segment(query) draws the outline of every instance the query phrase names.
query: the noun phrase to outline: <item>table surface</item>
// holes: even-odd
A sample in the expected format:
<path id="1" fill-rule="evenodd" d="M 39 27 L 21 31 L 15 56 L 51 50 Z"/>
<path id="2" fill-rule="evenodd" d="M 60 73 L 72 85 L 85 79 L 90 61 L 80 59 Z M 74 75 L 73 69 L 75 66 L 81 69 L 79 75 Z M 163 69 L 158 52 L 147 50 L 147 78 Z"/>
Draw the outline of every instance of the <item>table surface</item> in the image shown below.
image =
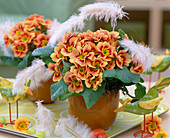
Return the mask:
<path id="1" fill-rule="evenodd" d="M 160 126 L 164 127 L 164 131 L 165 131 L 170 135 L 170 111 L 168 111 L 168 112 L 162 115 L 161 114 L 162 121 L 162 125 Z M 141 130 L 140 124 L 139 126 L 137 126 L 119 135 L 114 137 L 115 138 L 132 138 L 134 133 L 139 130 Z M 163 98 L 162 103 L 166 105 L 170 108 L 170 101 L 169 103 L 170 95 L 170 87 L 166 87 L 168 88 L 165 88 L 165 93 L 160 94 L 165 98 Z M 18 136 L 16 136 L 2 132 L 0 132 L 0 138 L 22 138 Z M 134 87 L 132 87 L 128 88 L 132 91 L 133 91 Z M 145 83 L 145 86 L 148 86 L 148 83 Z M 140 135 L 137 137 L 140 138 Z M 153 82 L 152 85 L 154 84 Z"/>

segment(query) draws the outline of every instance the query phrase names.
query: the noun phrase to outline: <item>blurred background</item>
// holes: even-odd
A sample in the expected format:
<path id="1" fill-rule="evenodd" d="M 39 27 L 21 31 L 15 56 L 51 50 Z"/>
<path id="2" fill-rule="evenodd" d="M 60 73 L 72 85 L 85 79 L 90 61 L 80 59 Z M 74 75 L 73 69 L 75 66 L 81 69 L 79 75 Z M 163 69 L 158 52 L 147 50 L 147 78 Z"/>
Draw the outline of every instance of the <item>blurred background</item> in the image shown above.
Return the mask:
<path id="1" fill-rule="evenodd" d="M 124 11 L 128 12 L 129 19 L 125 19 L 129 26 L 131 26 L 140 36 L 145 43 L 150 46 L 155 53 L 162 54 L 166 49 L 170 49 L 170 0 L 113 0 L 120 4 L 125 6 Z M 78 8 L 84 5 L 95 2 L 103 2 L 108 0 L 28 0 L 0 0 L 0 21 L 2 22 L 9 18 L 16 21 L 23 21 L 25 18 L 34 13 L 45 16 L 46 20 L 47 18 L 52 19 L 57 18 L 59 22 L 63 22 L 67 20 L 70 16 L 77 12 Z M 106 29 L 110 31 L 112 30 L 110 23 L 105 23 L 101 21 L 97 21 L 94 19 L 89 22 L 87 22 L 85 30 L 90 29 L 94 31 L 100 28 Z M 15 77 L 17 70 L 15 67 L 11 67 L 4 65 L 0 62 L 0 76 L 11 78 Z M 133 30 L 129 27 L 122 21 L 118 21 L 118 25 L 117 25 L 115 30 L 120 28 L 126 32 L 130 38 L 141 42 Z M 170 68 L 161 74 L 165 74 L 166 76 L 170 76 Z M 157 75 L 156 72 L 153 76 L 153 80 L 157 80 Z M 144 76 L 146 79 L 148 78 Z"/>

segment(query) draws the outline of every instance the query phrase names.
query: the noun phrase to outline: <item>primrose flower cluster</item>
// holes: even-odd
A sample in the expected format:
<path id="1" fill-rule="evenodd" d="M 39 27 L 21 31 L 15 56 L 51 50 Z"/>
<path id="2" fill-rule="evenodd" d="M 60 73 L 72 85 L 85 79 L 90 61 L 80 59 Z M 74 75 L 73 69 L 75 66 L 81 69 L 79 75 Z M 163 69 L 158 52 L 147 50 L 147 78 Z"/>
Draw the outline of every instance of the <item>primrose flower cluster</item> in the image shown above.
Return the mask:
<path id="1" fill-rule="evenodd" d="M 103 78 L 103 71 L 116 68 L 123 69 L 123 66 L 127 67 L 133 73 L 143 73 L 143 67 L 138 61 L 132 62 L 130 55 L 127 50 L 120 46 L 119 42 L 117 41 L 121 39 L 119 32 L 114 31 L 110 32 L 106 30 L 100 29 L 95 32 L 91 32 L 89 29 L 87 32 L 79 33 L 72 33 L 70 32 L 64 35 L 63 42 L 58 43 L 57 47 L 54 48 L 54 53 L 51 54 L 51 57 L 55 64 L 51 63 L 49 65 L 49 70 L 54 71 L 53 76 L 53 81 L 57 82 L 64 78 L 64 82 L 69 85 L 68 87 L 68 91 L 74 93 L 78 93 L 82 92 L 85 86 L 88 88 L 93 88 L 91 89 L 95 91 L 99 88 L 97 87 L 102 85 Z M 71 64 L 70 69 L 63 73 L 63 61 Z M 125 33 L 124 39 L 129 39 Z"/>
<path id="2" fill-rule="evenodd" d="M 11 47 L 14 53 L 14 56 L 17 57 L 23 58 L 29 51 L 33 51 L 34 49 L 46 46 L 48 42 L 49 38 L 49 37 L 47 34 L 47 30 L 49 29 L 52 22 L 49 18 L 45 22 L 44 20 L 44 16 L 40 16 L 36 14 L 34 14 L 24 20 L 24 22 L 19 22 L 11 29 L 9 34 L 4 36 L 4 39 L 6 47 L 8 47 L 11 43 L 12 47 Z"/>

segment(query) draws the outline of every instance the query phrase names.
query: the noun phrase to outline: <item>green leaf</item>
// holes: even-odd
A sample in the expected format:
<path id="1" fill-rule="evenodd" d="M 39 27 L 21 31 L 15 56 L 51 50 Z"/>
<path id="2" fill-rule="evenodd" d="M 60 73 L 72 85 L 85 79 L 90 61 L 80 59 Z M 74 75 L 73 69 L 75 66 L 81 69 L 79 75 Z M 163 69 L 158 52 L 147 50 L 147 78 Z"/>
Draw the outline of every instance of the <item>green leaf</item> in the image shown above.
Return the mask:
<path id="1" fill-rule="evenodd" d="M 31 65 L 31 63 L 34 58 L 32 55 L 32 52 L 29 52 L 18 65 L 17 68 L 19 69 L 23 69 L 30 65 Z"/>
<path id="2" fill-rule="evenodd" d="M 132 83 L 130 82 L 138 83 L 140 80 L 140 75 L 139 74 L 135 74 L 130 72 L 127 67 L 123 66 L 123 69 L 118 69 L 120 68 L 115 69 L 116 73 L 116 78 L 117 78 L 123 82 L 124 83 Z"/>
<path id="3" fill-rule="evenodd" d="M 116 73 L 115 69 L 108 69 L 103 72 L 103 77 L 112 78 L 113 76 L 113 79 L 116 75 Z"/>
<path id="4" fill-rule="evenodd" d="M 140 81 L 140 75 L 138 74 L 131 73 L 127 67 L 123 66 L 123 69 L 120 69 L 118 68 L 105 70 L 103 73 L 103 77 L 108 78 L 114 78 L 118 79 L 124 83 L 128 84 L 133 83 L 139 83 Z"/>
<path id="5" fill-rule="evenodd" d="M 143 78 L 140 78 L 140 83 L 144 83 L 144 82 Z"/>
<path id="6" fill-rule="evenodd" d="M 34 56 L 50 56 L 54 51 L 54 47 L 48 46 L 44 47 L 43 47 L 35 49 L 32 54 Z"/>
<path id="7" fill-rule="evenodd" d="M 141 98 L 146 94 L 146 87 L 139 83 L 137 83 L 136 86 L 135 92 L 135 96 Z"/>
<path id="8" fill-rule="evenodd" d="M 40 57 L 47 66 L 48 66 L 49 63 L 55 63 L 51 58 L 50 56 L 40 56 Z"/>
<path id="9" fill-rule="evenodd" d="M 119 35 L 123 41 L 125 34 L 125 33 L 122 29 L 118 29 Z"/>
<path id="10" fill-rule="evenodd" d="M 80 94 L 78 93 L 74 93 L 68 92 L 64 94 L 59 96 L 59 100 L 63 101 L 69 98 L 70 97 L 75 96 Z"/>
<path id="11" fill-rule="evenodd" d="M 84 91 L 80 93 L 81 97 L 82 95 L 84 99 L 86 104 L 87 109 L 90 109 L 97 101 L 102 95 L 105 89 L 106 82 L 102 82 L 101 87 L 100 85 L 96 91 L 94 91 L 90 88 L 84 87 Z"/>
<path id="12" fill-rule="evenodd" d="M 63 73 L 65 73 L 70 70 L 70 68 L 73 64 L 69 62 L 62 60 L 63 64 Z"/>
<path id="13" fill-rule="evenodd" d="M 5 56 L 0 56 L 1 61 L 5 64 L 8 65 L 13 66 L 17 66 L 20 62 L 22 59 L 20 58 L 11 57 Z"/>
<path id="14" fill-rule="evenodd" d="M 53 101 L 54 100 L 61 95 L 67 94 L 68 92 L 68 86 L 64 81 L 63 79 L 58 82 L 50 86 L 52 87 L 50 87 L 51 93 L 51 100 Z"/>

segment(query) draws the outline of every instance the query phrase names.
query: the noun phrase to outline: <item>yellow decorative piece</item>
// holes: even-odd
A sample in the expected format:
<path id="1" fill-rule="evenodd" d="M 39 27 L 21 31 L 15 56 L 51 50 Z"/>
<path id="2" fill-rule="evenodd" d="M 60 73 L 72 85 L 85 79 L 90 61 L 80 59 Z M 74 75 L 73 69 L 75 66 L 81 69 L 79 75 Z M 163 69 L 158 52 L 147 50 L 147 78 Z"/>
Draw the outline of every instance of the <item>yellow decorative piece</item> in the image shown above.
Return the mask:
<path id="1" fill-rule="evenodd" d="M 108 129 L 106 133 L 108 137 L 109 138 L 113 137 L 123 132 L 128 130 L 128 129 L 132 128 L 137 125 L 141 124 L 143 120 L 143 116 L 141 115 L 130 114 L 125 112 L 120 112 L 122 113 L 118 113 L 116 120 L 112 126 Z M 29 120 L 30 122 L 29 128 L 35 127 L 35 129 L 38 123 L 37 118 L 34 116 L 36 112 L 37 106 L 36 104 L 30 101 L 26 98 L 22 101 L 19 101 L 19 118 L 23 118 L 23 117 Z M 57 119 L 63 117 L 68 117 L 68 105 L 66 101 L 57 101 L 51 104 L 44 104 L 45 108 L 46 107 L 55 113 L 55 118 Z M 8 105 L 4 103 L 0 105 L 0 117 L 5 117 L 7 122 L 9 121 L 8 112 Z M 163 104 L 159 104 L 158 108 L 154 113 L 155 115 L 159 115 L 169 110 L 167 106 Z M 10 133 L 16 132 L 15 131 L 11 125 L 6 125 L 8 126 L 3 125 L 5 126 L 1 129 L 0 127 L 0 131 L 5 129 L 5 131 L 7 131 Z M 16 110 L 15 109 L 15 104 L 12 104 L 12 111 Z M 12 114 L 12 118 L 14 118 L 17 116 L 14 114 Z M 21 136 L 23 133 L 19 132 L 17 134 Z M 26 132 L 26 133 L 23 134 L 26 134 L 29 136 L 30 135 Z"/>
<path id="2" fill-rule="evenodd" d="M 150 66 L 152 67 L 156 67 L 163 61 L 164 57 L 163 55 L 159 55 L 161 56 L 156 56 L 154 59 L 154 61 L 152 65 Z"/>
<path id="3" fill-rule="evenodd" d="M 160 133 L 155 133 L 154 138 L 168 138 L 168 133 L 166 132 L 158 132 Z"/>
<path id="4" fill-rule="evenodd" d="M 147 101 L 143 101 L 139 102 L 139 106 L 144 109 L 152 109 L 156 107 L 154 106 L 158 106 L 160 102 L 163 98 L 161 95 L 160 97 L 158 97 L 154 99 Z"/>
<path id="5" fill-rule="evenodd" d="M 22 88 L 22 92 L 15 94 L 12 93 L 13 86 L 13 82 L 9 81 L 8 80 L 1 77 L 0 78 L 0 92 L 2 97 L 4 101 L 8 103 L 12 103 L 18 100 L 19 98 L 19 100 L 23 100 L 26 94 L 27 93 L 31 95 L 32 93 L 29 87 L 27 86 L 28 84 L 27 79 L 25 83 L 25 84 Z"/>
<path id="6" fill-rule="evenodd" d="M 12 88 L 13 86 L 13 82 L 8 81 L 8 80 L 1 77 L 0 78 L 0 87 L 5 87 Z"/>
<path id="7" fill-rule="evenodd" d="M 29 122 L 28 119 L 24 118 L 19 119 L 21 118 L 17 119 L 15 122 L 15 125 L 13 126 L 14 130 L 22 132 L 26 132 L 28 129 Z"/>

